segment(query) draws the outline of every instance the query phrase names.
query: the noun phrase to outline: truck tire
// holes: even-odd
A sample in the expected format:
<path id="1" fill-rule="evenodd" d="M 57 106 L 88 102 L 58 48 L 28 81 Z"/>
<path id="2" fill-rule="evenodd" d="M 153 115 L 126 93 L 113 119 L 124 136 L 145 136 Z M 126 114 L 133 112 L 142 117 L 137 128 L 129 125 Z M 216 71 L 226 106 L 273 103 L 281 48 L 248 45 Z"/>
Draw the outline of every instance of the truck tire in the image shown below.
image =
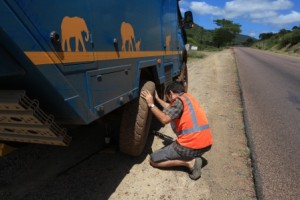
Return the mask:
<path id="1" fill-rule="evenodd" d="M 183 63 L 182 65 L 182 69 L 180 74 L 177 80 L 178 81 L 182 82 L 184 84 L 185 92 L 188 92 L 188 71 L 186 63 Z"/>
<path id="2" fill-rule="evenodd" d="M 147 103 L 141 96 L 126 105 L 123 112 L 120 129 L 119 146 L 121 152 L 133 156 L 139 156 L 144 149 L 147 139 L 152 117 L 152 114 L 148 107 Z M 148 89 L 153 95 L 155 90 L 155 84 L 151 81 L 147 81 L 142 85 L 141 90 Z"/>

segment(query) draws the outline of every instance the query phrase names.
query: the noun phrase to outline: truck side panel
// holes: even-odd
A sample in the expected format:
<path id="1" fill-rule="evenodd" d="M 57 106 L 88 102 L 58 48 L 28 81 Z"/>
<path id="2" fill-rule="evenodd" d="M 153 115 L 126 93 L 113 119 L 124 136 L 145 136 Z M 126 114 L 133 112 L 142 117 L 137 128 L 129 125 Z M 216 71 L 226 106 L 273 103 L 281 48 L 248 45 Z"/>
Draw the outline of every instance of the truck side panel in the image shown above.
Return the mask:
<path id="1" fill-rule="evenodd" d="M 177 6 L 177 0 L 154 0 L 150 1 L 142 0 L 131 0 L 130 3 L 120 0 L 116 1 L 106 0 L 67 1 L 55 0 L 50 1 L 30 0 L 7 0 L 0 3 L 1 18 L 0 23 L 2 33 L 11 39 L 10 43 L 3 41 L 0 49 L 11 49 L 11 42 L 17 47 L 9 52 L 19 51 L 27 62 L 21 61 L 10 68 L 6 65 L 1 66 L 0 74 L 1 80 L 1 89 L 7 89 L 5 85 L 10 85 L 10 89 L 24 89 L 34 98 L 38 99 L 61 123 L 87 124 L 121 106 L 139 96 L 139 89 L 140 73 L 143 68 L 153 68 L 159 84 L 163 84 L 168 79 L 179 75 L 181 68 L 181 54 L 183 46 L 178 19 Z M 0 57 L 8 57 L 3 52 Z M 16 81 L 16 75 L 21 81 Z"/>

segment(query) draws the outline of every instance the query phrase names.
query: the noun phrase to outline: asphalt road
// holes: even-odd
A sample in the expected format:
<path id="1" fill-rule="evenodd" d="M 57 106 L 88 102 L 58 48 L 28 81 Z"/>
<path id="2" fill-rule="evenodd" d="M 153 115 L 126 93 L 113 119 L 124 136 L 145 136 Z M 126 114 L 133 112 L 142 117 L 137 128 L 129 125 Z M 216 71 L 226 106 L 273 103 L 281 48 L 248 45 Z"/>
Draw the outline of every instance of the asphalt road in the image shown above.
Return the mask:
<path id="1" fill-rule="evenodd" d="M 261 199 L 291 199 L 295 200 L 300 198 L 300 96 L 300 58 L 285 56 L 253 49 L 247 48 L 234 48 L 239 73 L 245 111 L 245 118 L 248 138 L 251 149 L 254 162 L 255 176 L 258 198 Z"/>

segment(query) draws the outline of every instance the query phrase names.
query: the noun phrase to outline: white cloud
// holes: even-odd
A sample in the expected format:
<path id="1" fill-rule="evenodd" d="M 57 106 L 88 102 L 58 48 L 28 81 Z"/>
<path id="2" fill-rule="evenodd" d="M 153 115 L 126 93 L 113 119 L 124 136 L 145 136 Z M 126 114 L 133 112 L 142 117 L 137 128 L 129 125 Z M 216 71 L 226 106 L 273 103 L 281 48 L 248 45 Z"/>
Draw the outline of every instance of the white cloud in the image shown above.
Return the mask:
<path id="1" fill-rule="evenodd" d="M 256 37 L 257 33 L 256 35 L 256 32 L 251 32 L 250 31 L 249 36 L 254 37 Z"/>
<path id="2" fill-rule="evenodd" d="M 300 13 L 295 11 L 291 11 L 290 13 L 286 14 L 280 14 L 280 11 L 291 9 L 293 7 L 293 3 L 289 0 L 233 0 L 226 2 L 223 8 L 215 6 L 210 5 L 205 2 L 193 1 L 190 3 L 190 7 L 196 14 L 203 15 L 210 14 L 215 16 L 222 17 L 229 19 L 232 19 L 237 17 L 241 17 L 248 18 L 254 22 L 261 23 L 268 23 L 277 25 L 291 23 L 300 22 Z"/>
<path id="3" fill-rule="evenodd" d="M 190 7 L 188 2 L 186 1 L 179 1 L 181 13 L 183 13 L 191 8 L 188 7 Z"/>
<path id="4" fill-rule="evenodd" d="M 269 19 L 269 22 L 275 24 L 287 24 L 291 23 L 300 22 L 300 13 L 295 11 L 293 11 L 289 14 L 285 15 L 280 15 L 278 16 L 274 19 Z"/>
<path id="5" fill-rule="evenodd" d="M 223 15 L 225 14 L 223 10 L 218 7 L 214 6 L 212 6 L 208 4 L 205 2 L 191 2 L 190 5 L 191 9 L 197 12 L 198 14 L 203 15 L 208 14 L 219 15 Z"/>
<path id="6" fill-rule="evenodd" d="M 271 11 L 266 11 L 262 12 L 254 12 L 250 14 L 249 15 L 251 19 L 256 20 L 271 18 L 273 18 L 277 16 L 278 15 L 277 12 Z"/>
<path id="7" fill-rule="evenodd" d="M 224 8 L 225 12 L 225 17 L 230 18 L 232 18 L 240 16 L 250 16 L 254 13 L 265 13 L 273 12 L 278 10 L 287 9 L 291 7 L 292 5 L 290 1 L 288 0 L 279 0 L 275 1 L 257 0 L 248 1 L 242 0 L 234 0 L 226 3 Z"/>

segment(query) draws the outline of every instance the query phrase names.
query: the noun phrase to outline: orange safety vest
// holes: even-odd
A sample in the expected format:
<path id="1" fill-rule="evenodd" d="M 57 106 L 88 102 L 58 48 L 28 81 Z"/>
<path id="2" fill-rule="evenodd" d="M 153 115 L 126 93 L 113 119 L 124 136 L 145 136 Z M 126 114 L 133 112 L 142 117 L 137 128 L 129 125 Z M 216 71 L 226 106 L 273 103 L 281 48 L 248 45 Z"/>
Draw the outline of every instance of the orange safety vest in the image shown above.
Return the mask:
<path id="1" fill-rule="evenodd" d="M 177 142 L 182 146 L 194 149 L 201 149 L 212 145 L 212 136 L 205 113 L 203 109 L 199 104 L 194 97 L 186 93 L 182 94 L 184 95 L 178 96 L 183 103 L 183 112 L 180 118 L 172 120 L 171 125 L 173 129 L 177 136 Z"/>

